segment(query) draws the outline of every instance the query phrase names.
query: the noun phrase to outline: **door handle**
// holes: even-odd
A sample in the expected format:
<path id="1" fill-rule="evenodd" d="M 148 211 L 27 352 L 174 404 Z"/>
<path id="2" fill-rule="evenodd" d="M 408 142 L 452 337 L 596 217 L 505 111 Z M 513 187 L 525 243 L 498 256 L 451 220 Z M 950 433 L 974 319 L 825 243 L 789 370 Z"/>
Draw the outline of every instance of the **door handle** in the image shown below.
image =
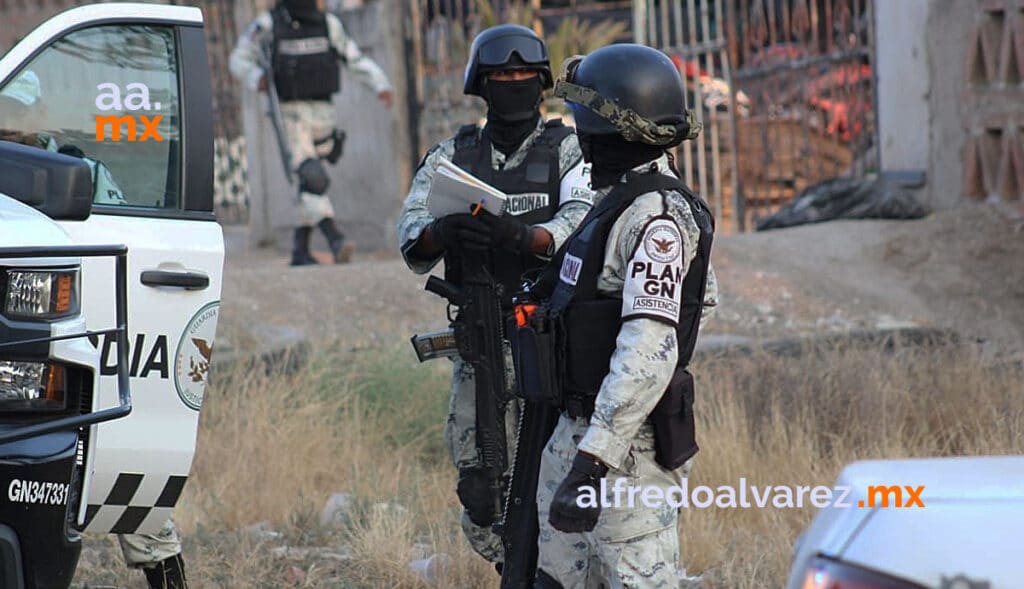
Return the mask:
<path id="1" fill-rule="evenodd" d="M 206 273 L 190 271 L 184 272 L 179 272 L 156 270 L 148 270 L 141 273 L 141 280 L 142 284 L 152 287 L 165 286 L 181 288 L 188 290 L 201 290 L 206 289 L 210 283 L 209 277 Z"/>

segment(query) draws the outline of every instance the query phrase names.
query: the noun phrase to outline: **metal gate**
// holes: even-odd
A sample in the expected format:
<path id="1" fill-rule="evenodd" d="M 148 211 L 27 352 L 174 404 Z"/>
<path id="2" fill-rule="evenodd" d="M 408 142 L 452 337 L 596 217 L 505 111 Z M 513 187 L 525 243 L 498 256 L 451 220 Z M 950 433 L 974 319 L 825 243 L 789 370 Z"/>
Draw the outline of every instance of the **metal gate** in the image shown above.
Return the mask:
<path id="1" fill-rule="evenodd" d="M 737 149 L 744 208 L 741 225 L 763 218 L 791 200 L 799 191 L 821 180 L 838 176 L 857 176 L 877 167 L 877 149 L 875 145 L 875 93 L 872 68 L 874 28 L 871 0 L 728 0 L 725 14 L 730 60 L 736 66 L 733 77 L 737 91 L 749 97 L 749 113 L 738 120 Z"/>
<path id="2" fill-rule="evenodd" d="M 704 125 L 703 132 L 693 141 L 684 143 L 675 150 L 685 182 L 696 190 L 708 202 L 716 216 L 720 230 L 742 229 L 744 205 L 737 161 L 737 114 L 747 107 L 743 96 L 734 92 L 726 37 L 723 28 L 724 0 L 636 0 L 633 6 L 633 26 L 636 42 L 659 48 L 672 58 L 684 79 L 686 107 L 694 110 Z"/>
<path id="3" fill-rule="evenodd" d="M 660 48 L 672 57 L 686 81 L 688 107 L 696 109 L 706 129 L 696 141 L 678 148 L 677 157 L 688 184 L 699 190 L 712 207 L 723 229 L 742 216 L 733 212 L 743 208 L 737 171 L 735 111 L 745 105 L 731 93 L 728 45 L 721 23 L 725 0 L 636 0 L 630 2 L 561 2 L 538 0 L 519 2 L 452 0 L 419 0 L 414 5 L 412 19 L 416 33 L 415 82 L 418 97 L 414 115 L 414 152 L 421 154 L 429 146 L 453 134 L 460 125 L 479 119 L 484 114 L 481 102 L 462 95 L 462 77 L 469 45 L 477 31 L 498 22 L 518 22 L 545 33 L 554 70 L 560 68 L 560 60 L 574 53 L 587 53 L 615 41 L 636 41 Z M 563 110 L 561 101 L 553 100 L 546 105 L 551 115 Z"/>
<path id="4" fill-rule="evenodd" d="M 858 175 L 876 167 L 874 88 L 871 62 L 874 42 L 871 0 L 634 0 L 629 7 L 622 2 L 551 1 L 418 0 L 412 4 L 415 94 L 413 151 L 417 154 L 484 114 L 480 102 L 462 95 L 462 74 L 469 45 L 476 31 L 497 22 L 518 22 L 545 32 L 554 62 L 560 61 L 559 32 L 565 19 L 578 18 L 570 24 L 579 39 L 571 52 L 585 53 L 611 41 L 628 40 L 659 48 L 673 59 L 685 81 L 688 108 L 695 109 L 705 128 L 699 138 L 676 149 L 684 179 L 710 203 L 722 229 L 746 230 L 816 181 L 843 175 Z M 579 34 L 584 25 L 631 20 L 606 36 Z M 556 110 L 562 106 L 555 101 L 548 105 Z"/>

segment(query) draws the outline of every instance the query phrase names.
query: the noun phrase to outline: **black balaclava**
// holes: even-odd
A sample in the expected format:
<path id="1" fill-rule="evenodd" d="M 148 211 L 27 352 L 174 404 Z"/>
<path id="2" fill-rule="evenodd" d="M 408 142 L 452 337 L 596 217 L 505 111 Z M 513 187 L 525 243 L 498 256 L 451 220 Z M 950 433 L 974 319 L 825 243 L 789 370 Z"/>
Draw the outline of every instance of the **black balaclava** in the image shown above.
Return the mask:
<path id="1" fill-rule="evenodd" d="M 281 0 L 280 4 L 283 5 L 293 19 L 299 21 L 317 21 L 322 19 L 324 13 L 319 10 L 317 6 L 317 0 Z"/>
<path id="2" fill-rule="evenodd" d="M 577 133 L 584 160 L 591 164 L 591 188 L 597 189 L 615 184 L 627 172 L 643 164 L 658 159 L 665 151 L 664 147 L 635 142 L 629 142 L 617 134 L 598 135 Z"/>
<path id="3" fill-rule="evenodd" d="M 543 89 L 541 77 L 537 75 L 528 79 L 513 81 L 499 81 L 487 78 L 484 82 L 482 95 L 488 106 L 486 131 L 492 143 L 498 150 L 507 155 L 513 153 L 527 136 L 536 128 L 540 115 L 539 106 L 541 102 Z"/>

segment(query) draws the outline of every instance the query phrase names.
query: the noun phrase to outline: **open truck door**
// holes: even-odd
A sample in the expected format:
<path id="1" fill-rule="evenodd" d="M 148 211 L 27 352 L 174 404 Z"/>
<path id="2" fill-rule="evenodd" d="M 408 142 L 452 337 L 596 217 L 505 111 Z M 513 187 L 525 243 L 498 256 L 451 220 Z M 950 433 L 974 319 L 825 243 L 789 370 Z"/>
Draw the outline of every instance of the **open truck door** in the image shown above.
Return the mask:
<path id="1" fill-rule="evenodd" d="M 97 4 L 68 10 L 39 26 L 0 59 L 0 121 L 7 120 L 8 131 L 36 137 L 44 148 L 84 159 L 92 169 L 94 196 L 93 212 L 86 220 L 60 222 L 75 245 L 122 243 L 127 246 L 128 365 L 133 409 L 129 417 L 91 426 L 84 441 L 84 492 L 76 520 L 79 528 L 90 532 L 156 533 L 167 520 L 184 487 L 193 459 L 199 414 L 205 388 L 217 324 L 224 254 L 222 232 L 213 215 L 213 149 L 211 91 L 202 14 L 198 8 L 147 4 Z M 115 278 L 111 263 L 82 258 L 82 309 L 89 330 L 116 324 L 110 291 Z M 118 406 L 117 368 L 119 352 L 115 333 L 90 338 L 100 354 L 101 377 L 94 403 L 96 408 Z"/>

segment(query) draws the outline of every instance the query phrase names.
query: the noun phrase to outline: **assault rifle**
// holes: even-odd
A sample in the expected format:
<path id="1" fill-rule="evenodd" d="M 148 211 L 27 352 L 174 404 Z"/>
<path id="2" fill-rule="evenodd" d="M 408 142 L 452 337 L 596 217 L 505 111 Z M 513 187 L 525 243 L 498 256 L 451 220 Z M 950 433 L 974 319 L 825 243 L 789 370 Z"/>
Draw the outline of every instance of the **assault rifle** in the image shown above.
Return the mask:
<path id="1" fill-rule="evenodd" d="M 283 117 L 280 107 L 280 103 L 274 79 L 273 68 L 273 51 L 270 43 L 263 43 L 260 64 L 263 70 L 266 82 L 266 89 L 268 101 L 268 115 L 271 121 L 278 146 L 286 180 L 289 184 L 293 183 L 291 167 L 291 156 Z"/>
<path id="2" fill-rule="evenodd" d="M 454 323 L 454 338 L 460 357 L 473 368 L 475 381 L 476 445 L 484 477 L 489 487 L 489 497 L 493 500 L 492 521 L 499 521 L 503 513 L 502 499 L 508 460 L 505 427 L 505 408 L 510 398 L 506 381 L 504 332 L 501 306 L 502 288 L 487 271 L 488 253 L 464 252 L 461 258 L 462 279 L 459 287 L 432 275 L 426 283 L 426 290 L 441 296 L 460 309 Z"/>
<path id="3" fill-rule="evenodd" d="M 500 501 L 506 464 L 506 437 L 504 427 L 505 386 L 504 349 L 500 303 L 502 290 L 483 269 L 484 257 L 463 259 L 463 287 L 459 288 L 433 276 L 429 278 L 425 289 L 441 296 L 460 309 L 453 330 L 413 336 L 412 343 L 421 362 L 426 360 L 456 353 L 473 366 L 476 377 L 476 408 L 477 446 L 492 485 L 492 497 Z M 537 568 L 539 524 L 536 501 L 540 463 L 544 448 L 558 421 L 559 409 L 548 403 L 522 400 L 512 476 L 503 511 L 496 511 L 494 531 L 501 537 L 504 553 L 501 589 L 529 589 L 533 587 Z"/>

